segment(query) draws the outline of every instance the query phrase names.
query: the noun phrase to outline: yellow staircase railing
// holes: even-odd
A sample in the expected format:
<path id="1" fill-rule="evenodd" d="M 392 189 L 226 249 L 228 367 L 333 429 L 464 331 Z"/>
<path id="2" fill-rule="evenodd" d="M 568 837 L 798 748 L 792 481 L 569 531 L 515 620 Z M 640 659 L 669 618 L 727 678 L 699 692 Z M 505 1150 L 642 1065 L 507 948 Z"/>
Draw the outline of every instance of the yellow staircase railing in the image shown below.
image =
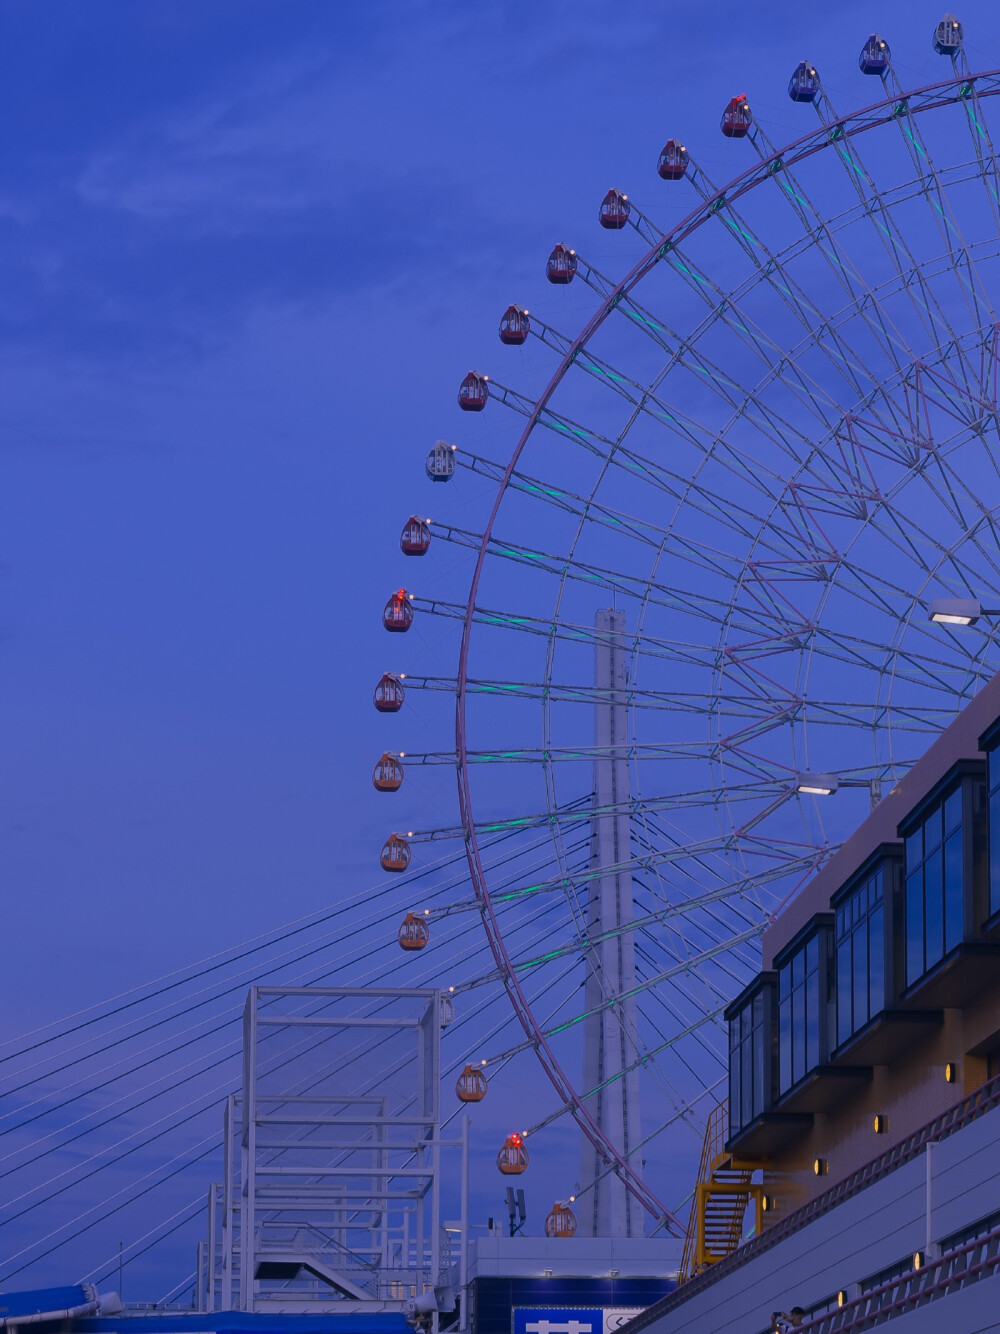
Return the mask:
<path id="1" fill-rule="evenodd" d="M 728 1133 L 727 1105 L 724 1101 L 714 1108 L 707 1122 L 678 1281 L 683 1282 L 725 1257 L 738 1247 L 742 1239 L 744 1217 L 751 1198 L 756 1203 L 756 1232 L 762 1230 L 764 1194 L 762 1186 L 752 1184 L 753 1170 L 763 1164 L 741 1161 L 726 1152 L 725 1143 Z"/>

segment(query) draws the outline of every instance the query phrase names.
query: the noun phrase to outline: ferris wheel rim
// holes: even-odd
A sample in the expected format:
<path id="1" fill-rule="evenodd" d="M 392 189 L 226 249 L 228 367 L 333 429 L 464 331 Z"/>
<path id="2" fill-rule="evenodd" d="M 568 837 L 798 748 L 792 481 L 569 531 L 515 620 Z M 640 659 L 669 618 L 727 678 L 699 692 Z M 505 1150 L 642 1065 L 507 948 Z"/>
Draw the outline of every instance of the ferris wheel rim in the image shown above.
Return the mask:
<path id="1" fill-rule="evenodd" d="M 460 818 L 472 886 L 481 911 L 488 944 L 518 1020 L 556 1092 L 571 1112 L 581 1131 L 644 1209 L 663 1225 L 681 1230 L 680 1221 L 653 1193 L 591 1117 L 573 1080 L 565 1073 L 544 1032 L 537 1023 L 500 930 L 480 851 L 470 783 L 466 729 L 466 712 L 469 652 L 478 592 L 496 520 L 516 466 L 547 405 L 579 354 L 622 299 L 683 239 L 700 229 L 726 201 L 743 197 L 783 168 L 799 163 L 848 136 L 878 128 L 897 118 L 900 105 L 909 117 L 972 99 L 1000 94 L 999 68 L 977 73 L 959 74 L 882 100 L 826 123 L 762 158 L 706 198 L 660 239 L 607 294 L 570 344 L 550 380 L 536 400 L 506 466 L 482 532 L 463 617 L 456 680 L 456 772 Z"/>

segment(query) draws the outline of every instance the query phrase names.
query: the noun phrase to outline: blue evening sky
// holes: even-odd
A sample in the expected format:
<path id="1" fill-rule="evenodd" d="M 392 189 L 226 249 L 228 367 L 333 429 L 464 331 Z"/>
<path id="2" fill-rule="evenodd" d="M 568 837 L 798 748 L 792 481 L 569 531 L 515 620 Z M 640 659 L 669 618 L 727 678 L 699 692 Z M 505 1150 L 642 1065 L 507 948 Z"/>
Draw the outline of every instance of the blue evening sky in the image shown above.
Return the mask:
<path id="1" fill-rule="evenodd" d="M 422 460 L 435 438 L 463 438 L 455 392 L 465 370 L 501 364 L 495 325 L 508 301 L 533 301 L 551 245 L 562 238 L 622 268 L 594 217 L 604 190 L 618 184 L 663 225 L 683 209 L 654 173 L 662 141 L 677 134 L 719 181 L 743 168 L 752 150 L 721 140 L 717 118 L 730 95 L 745 91 L 771 138 L 782 143 L 812 127 L 812 114 L 789 103 L 784 84 L 800 58 L 814 60 L 838 109 L 874 101 L 876 88 L 857 73 L 856 54 L 870 30 L 886 33 L 904 84 L 943 79 L 948 69 L 929 49 L 940 0 L 817 3 L 648 0 L 363 0 L 0 0 L 0 859 L 5 947 L 0 977 L 0 1036 L 8 1037 L 348 895 L 373 882 L 386 820 L 368 781 L 373 758 L 395 744 L 369 704 L 380 671 L 405 662 L 380 629 L 381 603 L 406 575 L 396 541 L 404 517 L 433 508 Z M 972 66 L 1000 66 L 1000 10 L 982 0 L 962 8 Z M 454 626 L 421 628 L 423 663 L 453 673 Z M 491 452 L 503 458 L 516 438 L 517 419 L 495 415 Z M 450 716 L 444 695 L 437 714 L 413 715 L 412 749 Z M 589 292 L 566 296 L 564 327 L 571 333 L 594 304 Z M 456 823 L 455 805 L 441 803 L 439 824 Z"/>

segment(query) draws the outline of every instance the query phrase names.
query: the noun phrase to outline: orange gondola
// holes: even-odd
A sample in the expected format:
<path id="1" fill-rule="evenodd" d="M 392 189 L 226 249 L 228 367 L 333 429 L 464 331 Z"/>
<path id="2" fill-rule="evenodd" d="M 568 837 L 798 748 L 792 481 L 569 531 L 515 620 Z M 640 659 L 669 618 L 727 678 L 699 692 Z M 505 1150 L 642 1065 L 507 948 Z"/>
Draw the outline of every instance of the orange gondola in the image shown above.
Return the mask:
<path id="1" fill-rule="evenodd" d="M 422 556 L 428 550 L 431 540 L 429 521 L 412 515 L 404 525 L 400 537 L 400 548 L 403 554 L 410 556 Z"/>
<path id="2" fill-rule="evenodd" d="M 407 913 L 398 931 L 398 941 L 402 949 L 409 951 L 421 950 L 426 946 L 429 940 L 429 927 L 425 919 L 417 916 L 412 913 Z"/>
<path id="3" fill-rule="evenodd" d="M 373 698 L 374 705 L 377 711 L 387 713 L 392 713 L 400 710 L 405 698 L 405 690 L 399 677 L 392 673 L 384 673 L 377 684 Z"/>
<path id="4" fill-rule="evenodd" d="M 564 1203 L 556 1202 L 546 1218 L 544 1226 L 544 1234 L 548 1237 L 564 1237 L 568 1238 L 574 1236 L 577 1230 L 577 1220 L 572 1210 Z"/>
<path id="5" fill-rule="evenodd" d="M 383 845 L 380 856 L 380 863 L 383 869 L 388 872 L 402 872 L 406 870 L 411 858 L 410 846 L 406 838 L 397 833 L 392 833 Z"/>
<path id="6" fill-rule="evenodd" d="M 456 1095 L 461 1102 L 472 1103 L 483 1101 L 488 1089 L 488 1082 L 482 1070 L 467 1064 L 456 1082 Z"/>
<path id="7" fill-rule="evenodd" d="M 372 780 L 374 788 L 381 792 L 393 792 L 398 790 L 402 784 L 404 774 L 403 767 L 398 757 L 389 753 L 383 753 L 374 768 Z"/>
<path id="8" fill-rule="evenodd" d="M 390 632 L 399 633 L 405 632 L 409 629 L 413 619 L 412 595 L 401 588 L 389 598 L 384 608 L 382 617 L 384 628 Z"/>
<path id="9" fill-rule="evenodd" d="M 505 1175 L 519 1175 L 527 1169 L 529 1158 L 520 1134 L 514 1133 L 507 1136 L 497 1158 L 497 1164 L 500 1172 Z"/>

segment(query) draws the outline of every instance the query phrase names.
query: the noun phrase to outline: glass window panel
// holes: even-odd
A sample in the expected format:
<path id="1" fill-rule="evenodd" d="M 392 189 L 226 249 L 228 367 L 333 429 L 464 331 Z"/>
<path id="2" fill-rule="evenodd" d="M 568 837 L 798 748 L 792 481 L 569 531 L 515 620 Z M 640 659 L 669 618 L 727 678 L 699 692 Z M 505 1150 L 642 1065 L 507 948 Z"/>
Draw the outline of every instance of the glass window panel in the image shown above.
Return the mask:
<path id="1" fill-rule="evenodd" d="M 796 994 L 797 1005 L 793 1005 L 792 1057 L 792 1078 L 795 1083 L 804 1075 L 806 1067 L 805 1056 L 804 992 L 799 990 Z"/>
<path id="2" fill-rule="evenodd" d="M 944 950 L 944 933 L 943 910 L 944 901 L 943 884 L 943 849 L 937 848 L 926 860 L 924 871 L 925 947 L 925 966 L 929 968 L 942 957 Z"/>
<path id="3" fill-rule="evenodd" d="M 802 983 L 804 975 L 804 950 L 798 950 L 792 958 L 791 962 L 792 974 L 792 985 L 794 989 Z"/>
<path id="4" fill-rule="evenodd" d="M 907 877 L 906 888 L 906 984 L 910 985 L 924 972 L 923 923 L 923 878 L 921 869 Z"/>
<path id="5" fill-rule="evenodd" d="M 944 805 L 944 832 L 946 836 L 961 825 L 962 819 L 962 791 L 961 786 L 946 798 Z"/>
<path id="6" fill-rule="evenodd" d="M 994 750 L 988 754 L 988 786 L 991 794 L 1000 787 L 1000 751 Z"/>
<path id="7" fill-rule="evenodd" d="M 989 901 L 991 914 L 1000 910 L 1000 790 L 989 799 Z M 991 765 L 994 758 L 991 754 Z M 996 766 L 1000 770 L 1000 763 Z"/>
<path id="8" fill-rule="evenodd" d="M 753 1047 L 753 1115 L 757 1116 L 766 1109 L 768 1101 L 768 1090 L 766 1078 L 766 1058 L 768 1046 L 762 1022 L 759 1027 L 755 1027 Z"/>
<path id="9" fill-rule="evenodd" d="M 843 938 L 845 927 L 845 915 L 844 908 L 842 907 L 837 910 L 836 919 L 836 932 L 838 939 Z"/>
<path id="10" fill-rule="evenodd" d="M 884 920 L 882 908 L 880 904 L 871 914 L 868 925 L 869 939 L 869 1016 L 876 1014 L 886 1007 L 884 973 Z"/>
<path id="11" fill-rule="evenodd" d="M 940 846 L 942 839 L 942 810 L 939 806 L 924 820 L 924 852 L 926 857 L 933 850 Z"/>
<path id="12" fill-rule="evenodd" d="M 963 863 L 963 834 L 960 827 L 947 839 L 944 849 L 944 876 L 945 952 L 949 951 L 963 939 L 963 910 L 964 906 Z"/>
<path id="13" fill-rule="evenodd" d="M 763 1023 L 764 1000 L 763 993 L 756 995 L 753 1001 L 753 1025 L 755 1033 L 762 1027 Z"/>
<path id="14" fill-rule="evenodd" d="M 923 830 L 921 825 L 905 839 L 906 870 L 908 875 L 919 865 L 923 857 Z"/>
<path id="15" fill-rule="evenodd" d="M 852 947 L 852 938 L 849 936 L 838 945 L 837 958 L 837 1023 L 838 1043 L 843 1043 L 854 1031 L 852 1012 L 852 973 L 851 969 Z"/>
<path id="16" fill-rule="evenodd" d="M 804 1072 L 812 1069 L 819 1064 L 820 1057 L 819 1002 L 819 981 L 818 970 L 810 973 L 807 978 L 805 990 L 805 1033 L 806 1037 L 805 1048 L 805 1063 Z"/>
<path id="17" fill-rule="evenodd" d="M 753 1118 L 752 1048 L 752 1043 L 749 1039 L 742 1044 L 741 1079 L 741 1120 L 743 1125 L 748 1124 Z"/>
<path id="18" fill-rule="evenodd" d="M 816 971 L 818 967 L 818 937 L 814 936 L 807 942 L 805 951 L 806 957 L 806 973 L 810 974 Z"/>
<path id="19" fill-rule="evenodd" d="M 859 908 L 862 913 L 867 913 L 869 905 L 868 886 L 867 881 L 861 888 L 858 895 L 859 901 Z"/>
<path id="20" fill-rule="evenodd" d="M 789 1088 L 792 1082 L 791 1065 L 792 1032 L 791 1027 L 791 999 L 784 999 L 779 1006 L 779 1089 L 783 1092 Z"/>
<path id="21" fill-rule="evenodd" d="M 853 998 L 854 1024 L 856 1029 L 866 1024 L 868 1017 L 868 922 L 861 922 L 854 934 Z"/>
<path id="22" fill-rule="evenodd" d="M 883 873 L 880 871 L 875 874 L 872 881 L 873 889 L 873 902 L 881 902 L 882 894 L 882 889 Z"/>
<path id="23" fill-rule="evenodd" d="M 785 964 L 779 971 L 779 999 L 784 999 L 789 995 L 791 984 L 791 973 L 790 964 Z"/>

